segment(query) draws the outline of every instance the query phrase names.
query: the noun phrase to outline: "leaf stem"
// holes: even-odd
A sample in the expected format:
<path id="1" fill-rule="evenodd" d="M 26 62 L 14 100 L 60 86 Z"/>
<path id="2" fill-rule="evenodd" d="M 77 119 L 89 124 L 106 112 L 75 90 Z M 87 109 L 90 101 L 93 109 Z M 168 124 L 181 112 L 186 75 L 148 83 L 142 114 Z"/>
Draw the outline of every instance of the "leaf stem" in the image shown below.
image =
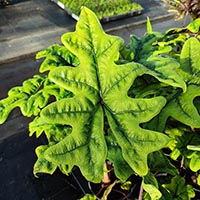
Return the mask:
<path id="1" fill-rule="evenodd" d="M 111 181 L 108 171 L 107 164 L 106 160 L 104 163 L 104 172 L 105 170 L 104 174 L 103 181 L 102 179 L 103 184 L 109 184 Z"/>
<path id="2" fill-rule="evenodd" d="M 138 199 L 138 200 L 142 200 L 143 194 L 143 189 L 142 182 L 140 188 Z"/>

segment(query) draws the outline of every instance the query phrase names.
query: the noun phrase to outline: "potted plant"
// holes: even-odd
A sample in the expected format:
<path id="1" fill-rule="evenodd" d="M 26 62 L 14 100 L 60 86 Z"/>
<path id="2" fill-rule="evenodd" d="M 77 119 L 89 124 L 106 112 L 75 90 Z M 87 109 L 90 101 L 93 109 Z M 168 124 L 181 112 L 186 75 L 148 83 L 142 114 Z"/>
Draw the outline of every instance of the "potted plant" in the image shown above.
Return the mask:
<path id="1" fill-rule="evenodd" d="M 57 168 L 67 176 L 76 165 L 83 175 L 90 183 L 103 184 L 103 193 L 86 195 L 81 199 L 112 199 L 111 193 L 116 185 L 130 192 L 130 185 L 140 184 L 139 199 L 165 199 L 169 200 L 180 199 L 189 199 L 198 194 L 200 182 L 200 137 L 199 133 L 200 123 L 200 86 L 200 77 L 199 53 L 200 49 L 199 34 L 200 20 L 196 19 L 186 27 L 181 29 L 170 29 L 165 33 L 153 32 L 149 20 L 147 24 L 147 33 L 140 39 L 132 34 L 130 45 L 125 45 L 120 37 L 109 35 L 104 32 L 95 14 L 84 6 L 76 26 L 76 31 L 67 33 L 61 37 L 63 45 L 55 44 L 38 53 L 36 57 L 45 59 L 40 67 L 40 74 L 24 82 L 22 86 L 12 88 L 8 93 L 8 97 L 0 101 L 0 123 L 4 123 L 12 110 L 16 107 L 20 107 L 22 114 L 28 117 L 33 117 L 33 121 L 29 124 L 30 136 L 34 134 L 38 137 L 45 133 L 48 143 L 36 148 L 37 160 L 34 166 L 34 173 L 36 177 L 41 173 L 53 174 Z M 127 193 L 122 199 L 128 199 Z"/>
<path id="2" fill-rule="evenodd" d="M 169 11 L 175 12 L 175 19 L 177 20 L 181 19 L 186 16 L 189 15 L 194 19 L 196 19 L 200 17 L 200 2 L 197 0 L 162 0 L 170 6 Z"/>
<path id="3" fill-rule="evenodd" d="M 141 14 L 143 9 L 141 5 L 137 3 L 133 2 L 131 2 L 128 0 L 100 0 L 102 1 L 95 0 L 91 1 L 91 0 L 84 1 L 86 0 L 79 0 L 75 1 L 71 0 L 51 0 L 54 2 L 60 7 L 65 10 L 66 10 L 68 14 L 72 16 L 74 19 L 78 20 L 80 13 L 82 5 L 83 6 L 87 7 L 93 11 L 96 15 L 102 22 L 106 22 L 118 19 Z"/>

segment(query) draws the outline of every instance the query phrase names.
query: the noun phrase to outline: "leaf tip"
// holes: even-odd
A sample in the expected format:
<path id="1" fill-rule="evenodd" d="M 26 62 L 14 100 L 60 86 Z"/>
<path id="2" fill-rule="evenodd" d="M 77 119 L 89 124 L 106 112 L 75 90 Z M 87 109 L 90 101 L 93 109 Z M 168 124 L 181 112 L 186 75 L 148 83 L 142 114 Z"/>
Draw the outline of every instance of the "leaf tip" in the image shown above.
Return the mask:
<path id="1" fill-rule="evenodd" d="M 153 32 L 151 22 L 149 17 L 147 17 L 147 32 L 150 34 Z"/>

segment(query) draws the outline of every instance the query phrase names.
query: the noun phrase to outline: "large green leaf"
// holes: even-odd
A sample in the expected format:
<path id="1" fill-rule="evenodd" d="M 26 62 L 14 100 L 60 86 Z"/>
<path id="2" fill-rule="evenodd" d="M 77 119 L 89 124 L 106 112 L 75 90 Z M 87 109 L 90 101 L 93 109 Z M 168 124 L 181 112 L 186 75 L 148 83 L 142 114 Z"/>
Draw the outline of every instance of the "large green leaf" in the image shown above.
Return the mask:
<path id="1" fill-rule="evenodd" d="M 159 97 L 148 99 L 135 99 L 128 96 L 128 91 L 135 79 L 148 71 L 143 65 L 132 62 L 125 64 L 116 64 L 119 58 L 119 51 L 124 41 L 118 37 L 108 35 L 104 33 L 100 24 L 93 12 L 83 7 L 75 32 L 65 34 L 62 38 L 62 42 L 71 54 L 78 58 L 80 65 L 71 67 L 67 66 L 54 67 L 50 69 L 49 78 L 53 83 L 65 90 L 73 93 L 73 97 L 60 100 L 51 104 L 42 110 L 38 119 L 30 126 L 32 132 L 37 131 L 39 136 L 42 130 L 48 130 L 47 126 L 54 124 L 64 127 L 71 127 L 71 133 L 66 135 L 62 140 L 53 145 L 45 151 L 45 159 L 58 165 L 75 165 L 79 167 L 83 175 L 89 180 L 95 182 L 101 182 L 103 175 L 103 165 L 108 155 L 116 165 L 116 169 L 120 168 L 119 163 L 124 160 L 124 165 L 140 175 L 144 175 L 148 173 L 147 158 L 148 154 L 152 152 L 160 149 L 168 143 L 168 137 L 161 133 L 143 129 L 140 127 L 140 123 L 147 122 L 160 112 L 166 101 L 164 97 Z M 108 153 L 112 148 L 106 146 L 112 144 L 112 138 L 115 138 L 113 142 L 117 144 L 122 154 L 122 159 L 118 162 L 115 157 Z M 112 133 L 111 142 L 106 144 L 105 136 Z M 112 130 L 107 133 L 106 121 Z M 122 176 L 119 175 L 122 180 L 128 175 Z"/>

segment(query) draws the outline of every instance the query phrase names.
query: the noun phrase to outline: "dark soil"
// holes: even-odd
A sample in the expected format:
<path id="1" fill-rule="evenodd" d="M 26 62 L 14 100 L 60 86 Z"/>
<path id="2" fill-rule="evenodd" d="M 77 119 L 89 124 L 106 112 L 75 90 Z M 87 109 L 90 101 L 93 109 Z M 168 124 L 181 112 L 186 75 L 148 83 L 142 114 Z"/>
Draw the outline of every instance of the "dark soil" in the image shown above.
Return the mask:
<path id="1" fill-rule="evenodd" d="M 81 174 L 79 170 L 76 167 L 69 176 L 64 175 L 58 169 L 53 175 L 41 174 L 38 179 L 33 176 L 33 166 L 37 158 L 35 154 L 35 148 L 39 145 L 45 144 L 45 139 L 41 137 L 42 138 L 37 139 L 33 137 L 29 137 L 27 133 L 21 133 L 0 142 L 0 164 L 1 168 L 0 173 L 0 199 L 5 200 L 76 200 L 82 197 L 87 193 L 99 193 L 99 196 L 102 196 L 105 186 L 103 189 L 101 184 L 92 185 L 87 182 Z M 130 181 L 134 182 L 129 191 L 124 191 L 120 189 L 120 184 L 118 184 L 114 187 L 112 192 L 109 196 L 108 200 L 127 199 L 133 199 L 138 196 L 140 178 L 136 176 L 132 176 Z M 92 191 L 90 187 L 90 186 L 92 186 Z"/>
<path id="2" fill-rule="evenodd" d="M 33 166 L 36 160 L 35 149 L 38 145 L 43 144 L 43 138 L 37 139 L 33 137 L 30 138 L 27 133 L 23 133 L 0 142 L 0 199 L 3 200 L 65 200 L 76 200 L 85 194 L 80 189 L 77 183 L 74 178 L 74 174 L 69 176 L 63 175 L 60 171 L 56 171 L 53 175 L 49 175 L 45 174 L 40 176 L 38 179 L 33 176 Z"/>

